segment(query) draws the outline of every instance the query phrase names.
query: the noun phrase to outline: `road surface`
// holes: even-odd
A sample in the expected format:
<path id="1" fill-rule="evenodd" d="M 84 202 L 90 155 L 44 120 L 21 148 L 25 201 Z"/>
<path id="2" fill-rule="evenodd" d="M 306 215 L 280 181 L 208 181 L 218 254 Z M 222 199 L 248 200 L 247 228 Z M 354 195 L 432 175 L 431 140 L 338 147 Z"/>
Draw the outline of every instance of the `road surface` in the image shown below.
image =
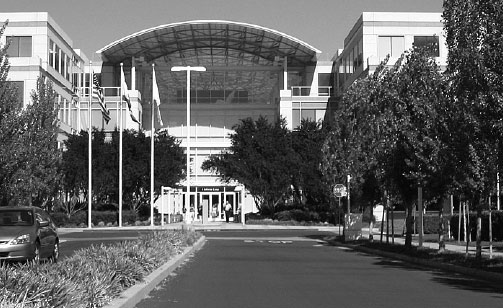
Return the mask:
<path id="1" fill-rule="evenodd" d="M 356 252 L 346 248 L 327 245 L 320 240 L 324 235 L 315 231 L 244 232 L 206 232 L 207 244 L 139 303 L 136 308 L 177 307 L 203 307 L 207 308 L 244 307 L 387 307 L 425 308 L 444 307 L 503 307 L 503 287 L 489 284 L 479 280 L 439 271 L 420 268 L 401 262 Z"/>

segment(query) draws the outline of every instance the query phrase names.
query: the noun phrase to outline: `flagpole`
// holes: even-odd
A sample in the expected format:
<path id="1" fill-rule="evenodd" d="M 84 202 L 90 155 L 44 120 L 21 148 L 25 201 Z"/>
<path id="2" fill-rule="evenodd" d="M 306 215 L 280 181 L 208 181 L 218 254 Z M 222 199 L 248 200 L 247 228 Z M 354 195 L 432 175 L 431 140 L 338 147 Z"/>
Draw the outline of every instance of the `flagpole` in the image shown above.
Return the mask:
<path id="1" fill-rule="evenodd" d="M 126 93 L 122 93 L 123 89 L 122 90 L 122 85 L 124 81 L 122 72 L 123 68 L 123 63 L 121 63 L 121 84 L 120 91 L 119 114 L 119 134 L 120 132 L 119 139 L 119 223 L 119 227 L 122 227 L 122 220 L 123 198 L 123 112 L 122 108 L 123 104 L 123 96 Z"/>
<path id="2" fill-rule="evenodd" d="M 154 96 L 155 98 L 154 89 L 154 84 L 155 80 L 152 80 L 152 89 L 151 112 L 151 145 L 150 143 L 151 149 L 151 166 L 150 171 L 151 175 L 150 188 L 150 198 L 151 212 L 150 210 L 151 216 L 151 226 L 154 226 L 154 130 L 155 132 L 154 125 Z M 152 77 L 155 78 L 154 68 L 155 64 L 153 62 L 152 67 Z M 161 219 L 163 219 L 162 216 Z"/>
<path id="3" fill-rule="evenodd" d="M 89 95 L 88 118 L 88 229 L 92 228 L 91 226 L 92 222 L 91 218 L 92 204 L 92 136 L 91 138 L 92 132 L 92 126 L 91 128 L 92 123 L 91 118 L 92 114 L 91 110 L 92 100 L 93 84 L 92 77 L 93 79 L 92 60 L 89 63 L 89 76 L 90 90 Z"/>

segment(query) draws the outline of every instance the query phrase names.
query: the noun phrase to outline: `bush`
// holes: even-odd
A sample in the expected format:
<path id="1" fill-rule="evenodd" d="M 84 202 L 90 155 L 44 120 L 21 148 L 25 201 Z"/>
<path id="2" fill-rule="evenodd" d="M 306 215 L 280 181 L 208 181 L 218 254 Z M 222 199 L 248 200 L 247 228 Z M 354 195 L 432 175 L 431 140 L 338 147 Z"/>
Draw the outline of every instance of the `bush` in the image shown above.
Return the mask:
<path id="1" fill-rule="evenodd" d="M 438 234 L 440 220 L 438 214 L 436 215 L 424 215 L 423 218 L 424 234 Z"/>
<path id="2" fill-rule="evenodd" d="M 66 214 L 61 212 L 55 212 L 51 213 L 51 216 L 55 222 L 59 227 L 75 227 L 83 225 L 87 226 L 88 220 L 87 211 L 80 211 L 68 218 Z M 109 224 L 113 225 L 118 223 L 118 211 L 92 211 L 92 217 L 91 221 L 93 225 L 100 225 L 101 222 L 104 226 Z M 139 219 L 138 215 L 133 211 L 128 210 L 122 212 L 123 223 L 125 224 L 134 225 Z"/>
<path id="3" fill-rule="evenodd" d="M 494 241 L 503 241 L 503 211 L 492 211 L 492 233 Z M 482 212 L 482 241 L 489 241 L 489 211 Z M 472 239 L 476 239 L 476 218 L 477 218 L 475 213 L 470 213 L 468 230 L 469 230 Z M 457 239 L 458 235 L 459 216 L 460 215 L 456 214 L 452 216 L 450 221 L 451 225 L 451 230 L 453 237 Z M 461 218 L 461 240 L 464 240 L 463 222 L 463 218 Z"/>
<path id="4" fill-rule="evenodd" d="M 125 289 L 137 283 L 154 270 L 180 252 L 187 246 L 191 245 L 200 237 L 199 233 L 181 230 L 174 231 L 159 231 L 146 234 L 135 241 L 130 241 L 109 245 L 102 244 L 77 251 L 73 256 L 62 260 L 58 263 L 46 263 L 38 265 L 30 263 L 11 265 L 1 264 L 0 269 L 0 307 L 12 308 L 59 307 L 83 308 L 88 307 L 102 307 L 115 298 Z"/>

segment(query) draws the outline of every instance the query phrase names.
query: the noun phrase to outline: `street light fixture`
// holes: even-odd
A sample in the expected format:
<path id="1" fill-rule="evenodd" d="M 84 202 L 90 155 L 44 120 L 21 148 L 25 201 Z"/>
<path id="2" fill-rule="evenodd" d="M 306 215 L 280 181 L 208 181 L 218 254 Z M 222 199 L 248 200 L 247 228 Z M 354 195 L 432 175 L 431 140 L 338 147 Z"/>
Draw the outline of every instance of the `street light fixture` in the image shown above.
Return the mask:
<path id="1" fill-rule="evenodd" d="M 175 66 L 171 68 L 172 73 L 173 72 L 187 71 L 187 83 L 186 93 L 187 99 L 187 139 L 186 162 L 187 162 L 186 169 L 187 176 L 186 183 L 187 190 L 186 193 L 186 207 L 189 206 L 189 218 L 190 216 L 190 157 L 190 99 L 190 81 L 191 83 L 190 74 L 191 71 L 200 71 L 198 72 L 206 71 L 206 67 L 198 66 L 193 67 L 189 66 Z M 194 211 L 196 210 L 194 207 Z"/>

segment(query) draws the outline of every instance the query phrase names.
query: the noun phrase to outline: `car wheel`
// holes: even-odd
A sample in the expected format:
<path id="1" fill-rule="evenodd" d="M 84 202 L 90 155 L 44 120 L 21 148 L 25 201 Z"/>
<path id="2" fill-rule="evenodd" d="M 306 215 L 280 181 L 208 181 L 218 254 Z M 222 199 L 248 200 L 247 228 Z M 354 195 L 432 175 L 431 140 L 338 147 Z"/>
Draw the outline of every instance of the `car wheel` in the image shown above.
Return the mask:
<path id="1" fill-rule="evenodd" d="M 54 245 L 53 252 L 50 258 L 51 261 L 53 262 L 57 262 L 57 261 L 59 257 L 59 243 L 57 240 Z"/>
<path id="2" fill-rule="evenodd" d="M 35 264 L 41 263 L 40 262 L 40 243 L 37 241 L 35 244 L 34 254 L 32 260 Z"/>

